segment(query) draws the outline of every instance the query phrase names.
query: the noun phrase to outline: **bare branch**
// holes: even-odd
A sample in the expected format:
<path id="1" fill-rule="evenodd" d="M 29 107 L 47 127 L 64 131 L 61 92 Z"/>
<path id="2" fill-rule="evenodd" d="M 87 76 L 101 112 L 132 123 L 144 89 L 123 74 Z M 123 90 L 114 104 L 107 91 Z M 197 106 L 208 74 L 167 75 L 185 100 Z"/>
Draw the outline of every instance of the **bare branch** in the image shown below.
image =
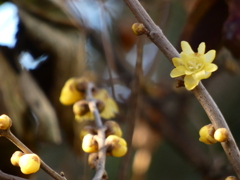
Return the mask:
<path id="1" fill-rule="evenodd" d="M 226 122 L 222 114 L 213 100 L 207 91 L 204 87 L 200 81 L 198 86 L 193 90 L 192 90 L 194 94 L 203 107 L 209 118 L 212 122 L 215 128 L 223 127 L 229 130 L 229 140 L 223 143 L 221 143 L 226 154 L 229 160 L 232 164 L 235 171 L 238 177 L 240 178 L 240 159 L 239 161 L 240 154 L 238 148 Z M 154 42 L 168 59 L 171 63 L 173 57 L 179 57 L 179 53 L 177 51 L 167 39 L 164 35 L 161 30 L 153 21 L 141 5 L 138 0 L 124 0 L 125 2 L 139 21 L 144 24 L 144 25 L 149 31 L 148 37 Z"/>

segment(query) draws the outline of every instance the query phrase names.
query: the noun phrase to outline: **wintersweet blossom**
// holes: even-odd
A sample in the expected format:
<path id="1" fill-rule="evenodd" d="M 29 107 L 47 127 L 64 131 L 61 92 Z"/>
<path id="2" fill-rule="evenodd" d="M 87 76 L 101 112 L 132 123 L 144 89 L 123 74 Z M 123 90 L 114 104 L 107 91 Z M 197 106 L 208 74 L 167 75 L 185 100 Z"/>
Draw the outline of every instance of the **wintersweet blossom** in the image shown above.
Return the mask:
<path id="1" fill-rule="evenodd" d="M 173 65 L 177 68 L 175 68 L 171 71 L 170 76 L 173 78 L 185 75 L 184 80 L 184 84 L 187 90 L 191 90 L 195 88 L 199 83 L 200 80 L 208 78 L 211 76 L 212 72 L 216 71 L 218 67 L 214 64 L 212 62 L 214 59 L 216 55 L 216 51 L 215 50 L 211 50 L 206 53 L 205 52 L 205 43 L 203 42 L 199 45 L 197 54 L 194 52 L 188 42 L 182 40 L 181 45 L 182 51 L 180 54 L 180 58 L 174 58 L 172 59 Z"/>

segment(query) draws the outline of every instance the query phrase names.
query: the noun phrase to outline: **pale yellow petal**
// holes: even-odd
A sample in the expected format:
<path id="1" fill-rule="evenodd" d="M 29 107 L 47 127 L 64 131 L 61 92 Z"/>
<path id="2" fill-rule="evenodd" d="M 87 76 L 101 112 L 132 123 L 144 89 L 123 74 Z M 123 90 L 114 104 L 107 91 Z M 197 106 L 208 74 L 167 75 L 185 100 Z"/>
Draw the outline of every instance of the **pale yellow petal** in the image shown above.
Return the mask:
<path id="1" fill-rule="evenodd" d="M 182 64 L 186 65 L 189 60 L 190 60 L 191 56 L 190 56 L 184 52 L 183 52 L 181 53 L 180 54 L 180 59 L 182 60 Z"/>
<path id="2" fill-rule="evenodd" d="M 194 53 L 191 47 L 188 42 L 184 41 L 181 41 L 181 46 L 182 50 L 184 53 L 189 54 Z"/>
<path id="3" fill-rule="evenodd" d="M 173 65 L 176 67 L 180 66 L 181 64 L 182 66 L 182 60 L 179 58 L 172 58 Z"/>
<path id="4" fill-rule="evenodd" d="M 200 71 L 192 75 L 195 80 L 200 81 L 202 79 L 204 79 L 206 73 L 203 69 L 202 71 Z"/>
<path id="5" fill-rule="evenodd" d="M 185 74 L 185 67 L 183 66 L 179 66 L 175 68 L 171 71 L 170 76 L 173 78 L 181 76 Z"/>
<path id="6" fill-rule="evenodd" d="M 205 72 L 205 76 L 201 79 L 206 79 L 210 77 L 212 73 L 210 72 Z"/>
<path id="7" fill-rule="evenodd" d="M 208 51 L 205 55 L 204 53 L 205 61 L 205 62 L 210 63 L 213 61 L 216 55 L 216 51 L 215 50 L 212 50 Z"/>
<path id="8" fill-rule="evenodd" d="M 184 78 L 184 82 L 186 89 L 190 91 L 191 90 L 193 89 L 198 85 L 199 81 L 194 79 L 190 74 L 190 76 L 186 75 Z"/>
<path id="9" fill-rule="evenodd" d="M 218 66 L 212 63 L 207 63 L 204 68 L 205 71 L 209 72 L 213 72 L 217 70 L 218 68 Z"/>
<path id="10" fill-rule="evenodd" d="M 205 49 L 206 47 L 204 42 L 203 42 L 199 45 L 198 50 L 198 54 L 204 54 L 205 53 Z"/>

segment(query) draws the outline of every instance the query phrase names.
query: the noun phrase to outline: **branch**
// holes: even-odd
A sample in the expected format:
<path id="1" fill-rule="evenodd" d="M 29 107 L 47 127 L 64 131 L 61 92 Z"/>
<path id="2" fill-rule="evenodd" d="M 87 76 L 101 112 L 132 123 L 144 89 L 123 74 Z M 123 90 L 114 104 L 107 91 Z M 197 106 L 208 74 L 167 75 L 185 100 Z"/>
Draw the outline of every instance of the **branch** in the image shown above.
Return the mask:
<path id="1" fill-rule="evenodd" d="M 0 130 L 0 137 L 3 136 L 7 138 L 8 139 L 20 149 L 25 153 L 33 153 L 30 149 L 23 144 L 20 140 L 11 133 L 10 129 L 6 129 L 8 130 Z M 57 173 L 52 169 L 44 162 L 41 159 L 41 168 L 48 174 L 56 180 L 66 180 L 66 178 L 65 178 L 63 173 L 61 173 L 61 175 Z"/>
<path id="2" fill-rule="evenodd" d="M 86 95 L 87 93 L 87 100 L 89 101 L 88 105 L 90 110 L 94 115 L 95 121 L 98 131 L 98 138 L 95 140 L 97 140 L 99 149 L 98 154 L 98 162 L 96 167 L 96 171 L 97 171 L 93 179 L 94 180 L 102 180 L 103 176 L 104 176 L 105 170 L 106 154 L 107 148 L 105 145 L 105 134 L 106 128 L 107 127 L 103 126 L 99 112 L 96 106 L 96 100 L 93 99 L 92 94 L 92 90 L 94 87 L 95 86 L 91 83 L 88 83 L 87 88 Z"/>
<path id="3" fill-rule="evenodd" d="M 7 174 L 1 171 L 0 172 L 0 179 L 3 180 L 27 180 L 27 179 L 15 176 Z"/>
<path id="4" fill-rule="evenodd" d="M 221 143 L 225 152 L 235 171 L 238 177 L 240 178 L 240 159 L 239 161 L 240 154 L 238 148 L 229 128 L 222 114 L 218 108 L 214 101 L 200 81 L 198 86 L 192 91 L 204 109 L 212 123 L 216 129 L 221 127 L 225 128 L 229 130 L 229 139 L 225 142 Z M 161 30 L 153 21 L 144 9 L 140 3 L 136 0 L 124 0 L 125 2 L 136 17 L 149 31 L 148 37 L 152 40 L 152 42 L 156 44 L 163 53 L 168 59 L 171 63 L 172 57 L 179 57 L 179 53 L 177 51 L 167 39 L 164 35 Z"/>

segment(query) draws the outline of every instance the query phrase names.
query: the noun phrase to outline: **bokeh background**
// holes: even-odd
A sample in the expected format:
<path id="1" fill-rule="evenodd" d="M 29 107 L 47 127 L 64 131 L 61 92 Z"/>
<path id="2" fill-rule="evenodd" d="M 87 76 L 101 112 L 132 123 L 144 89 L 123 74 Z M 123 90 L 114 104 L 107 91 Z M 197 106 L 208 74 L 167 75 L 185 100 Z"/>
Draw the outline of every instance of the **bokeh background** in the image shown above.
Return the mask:
<path id="1" fill-rule="evenodd" d="M 146 36 L 137 36 L 132 33 L 131 27 L 137 20 L 122 0 L 41 0 L 16 0 L 8 1 L 0 0 L 0 113 L 9 115 L 13 121 L 12 132 L 35 152 L 51 167 L 58 172 L 63 171 L 69 180 L 83 180 L 91 179 L 95 171 L 90 169 L 87 164 L 87 155 L 82 152 L 79 135 L 82 125 L 74 120 L 71 106 L 63 106 L 59 101 L 60 92 L 66 80 L 72 77 L 84 76 L 89 78 L 99 86 L 107 89 L 118 103 L 120 110 L 119 114 L 115 119 L 123 129 L 125 138 L 129 145 L 129 153 L 123 158 L 108 157 L 106 167 L 110 179 L 152 180 L 157 179 L 172 180 L 176 179 L 187 180 L 221 180 L 234 173 L 220 144 L 206 145 L 200 142 L 198 132 L 200 128 L 210 122 L 202 108 L 192 93 L 182 88 L 176 88 L 177 82 L 169 76 L 173 66 Z M 180 51 L 179 45 L 181 40 L 185 40 L 189 42 L 195 51 L 201 42 L 205 42 L 207 50 L 213 49 L 217 50 L 217 56 L 215 62 L 219 68 L 211 77 L 203 82 L 222 112 L 227 121 L 238 145 L 240 141 L 240 77 L 239 73 L 240 41 L 240 1 L 233 0 L 140 0 L 142 5 L 174 46 Z M 41 170 L 32 176 L 23 176 L 18 167 L 13 167 L 10 163 L 10 157 L 17 148 L 2 136 L 0 140 L 0 170 L 10 174 L 36 180 L 47 180 L 52 178 Z"/>

